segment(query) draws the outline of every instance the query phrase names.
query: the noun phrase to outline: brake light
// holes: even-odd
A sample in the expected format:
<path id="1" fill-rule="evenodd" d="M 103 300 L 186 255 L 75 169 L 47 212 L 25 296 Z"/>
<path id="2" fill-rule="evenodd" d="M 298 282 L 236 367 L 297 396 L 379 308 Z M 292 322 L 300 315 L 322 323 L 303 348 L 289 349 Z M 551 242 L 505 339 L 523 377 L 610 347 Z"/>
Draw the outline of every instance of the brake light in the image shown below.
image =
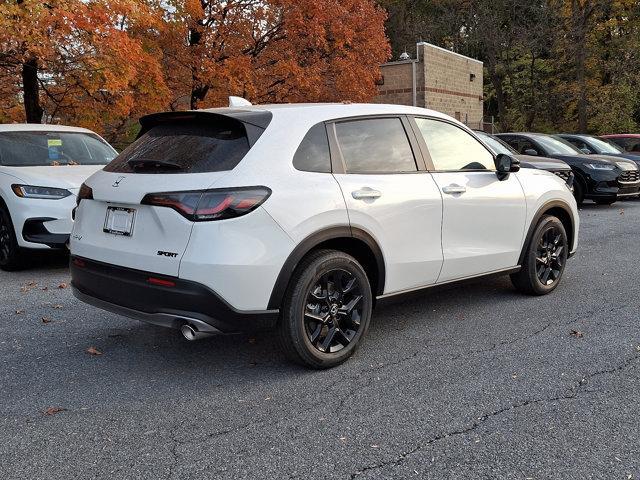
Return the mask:
<path id="1" fill-rule="evenodd" d="M 84 199 L 93 199 L 93 192 L 91 188 L 84 183 L 83 183 L 80 188 L 77 197 L 76 202 L 78 206 L 80 202 L 80 201 Z"/>
<path id="2" fill-rule="evenodd" d="M 220 220 L 238 217 L 251 212 L 263 203 L 271 195 L 271 190 L 266 187 L 243 187 L 228 189 L 217 189 L 198 191 L 156 193 L 146 194 L 141 203 L 147 205 L 172 208 L 186 218 L 194 222 Z"/>

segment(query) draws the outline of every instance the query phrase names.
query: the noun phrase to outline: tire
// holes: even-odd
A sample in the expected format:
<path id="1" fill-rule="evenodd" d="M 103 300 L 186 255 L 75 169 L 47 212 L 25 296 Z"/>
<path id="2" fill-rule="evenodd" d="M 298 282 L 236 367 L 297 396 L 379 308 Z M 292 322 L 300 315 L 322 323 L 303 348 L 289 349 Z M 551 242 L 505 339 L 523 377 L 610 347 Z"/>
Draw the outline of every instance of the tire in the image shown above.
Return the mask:
<path id="1" fill-rule="evenodd" d="M 511 280 L 516 289 L 524 293 L 532 295 L 544 295 L 549 293 L 557 287 L 561 280 L 566 264 L 569 248 L 566 231 L 560 220 L 556 216 L 544 215 L 538 222 L 526 251 L 522 267 L 519 272 L 511 275 Z"/>
<path id="2" fill-rule="evenodd" d="M 18 245 L 13 225 L 9 214 L 4 206 L 0 206 L 0 269 L 7 271 L 14 271 L 23 268 L 24 264 L 22 253 Z"/>
<path id="3" fill-rule="evenodd" d="M 574 191 L 573 189 L 573 194 L 577 204 L 580 205 L 584 202 L 584 196 L 585 188 L 581 180 L 576 176 L 574 179 L 573 185 Z"/>
<path id="4" fill-rule="evenodd" d="M 601 205 L 611 205 L 616 202 L 617 199 L 615 198 L 611 199 L 607 198 L 609 199 L 598 199 L 594 200 L 596 204 Z"/>
<path id="5" fill-rule="evenodd" d="M 340 251 L 330 250 L 319 250 L 310 254 L 302 260 L 294 272 L 285 296 L 278 327 L 278 336 L 283 350 L 289 360 L 316 369 L 324 369 L 336 366 L 347 360 L 355 351 L 360 341 L 367 331 L 371 320 L 373 297 L 369 280 L 362 266 L 352 257 Z M 334 287 L 341 284 L 339 290 Z"/>

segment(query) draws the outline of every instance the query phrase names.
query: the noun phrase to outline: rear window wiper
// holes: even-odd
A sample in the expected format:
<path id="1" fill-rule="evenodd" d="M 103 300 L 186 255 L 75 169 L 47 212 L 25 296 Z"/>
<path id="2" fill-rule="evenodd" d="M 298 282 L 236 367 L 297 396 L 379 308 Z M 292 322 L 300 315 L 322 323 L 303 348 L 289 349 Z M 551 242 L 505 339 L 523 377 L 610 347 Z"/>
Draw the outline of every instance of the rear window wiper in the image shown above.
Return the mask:
<path id="1" fill-rule="evenodd" d="M 132 159 L 127 161 L 127 164 L 131 166 L 131 168 L 136 169 L 144 169 L 163 168 L 180 170 L 183 169 L 183 166 L 177 163 L 168 161 L 161 160 L 139 159 Z"/>

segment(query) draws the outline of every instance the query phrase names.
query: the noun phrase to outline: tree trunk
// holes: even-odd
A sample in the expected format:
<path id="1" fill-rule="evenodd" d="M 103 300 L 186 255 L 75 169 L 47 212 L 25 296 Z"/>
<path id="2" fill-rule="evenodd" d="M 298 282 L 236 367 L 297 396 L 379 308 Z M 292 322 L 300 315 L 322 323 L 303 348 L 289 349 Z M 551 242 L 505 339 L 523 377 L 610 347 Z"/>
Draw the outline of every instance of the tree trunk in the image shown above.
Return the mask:
<path id="1" fill-rule="evenodd" d="M 25 114 L 27 123 L 42 123 L 42 118 L 44 112 L 40 104 L 38 77 L 38 63 L 36 58 L 33 58 L 22 64 L 22 76 Z"/>
<path id="2" fill-rule="evenodd" d="M 489 77 L 495 91 L 498 110 L 499 123 L 502 131 L 510 131 L 510 123 L 507 117 L 507 111 L 505 94 L 504 92 L 503 79 L 502 75 L 497 72 L 495 62 L 490 59 L 488 63 L 488 67 L 487 69 Z"/>

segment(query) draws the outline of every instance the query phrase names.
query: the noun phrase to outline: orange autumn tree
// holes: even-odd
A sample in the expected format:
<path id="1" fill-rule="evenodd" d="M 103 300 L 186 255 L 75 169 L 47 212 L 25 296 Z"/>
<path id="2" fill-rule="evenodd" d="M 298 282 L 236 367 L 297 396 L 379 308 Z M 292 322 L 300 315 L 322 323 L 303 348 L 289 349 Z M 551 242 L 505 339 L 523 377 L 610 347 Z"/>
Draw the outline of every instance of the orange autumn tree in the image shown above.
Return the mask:
<path id="1" fill-rule="evenodd" d="M 162 107 L 168 95 L 161 67 L 162 54 L 153 41 L 153 32 L 158 36 L 162 26 L 162 11 L 143 1 L 134 0 L 10 0 L 0 4 L 0 97 L 2 116 L 0 121 L 59 122 L 81 125 L 116 136 L 119 129 L 125 128 L 130 117 Z"/>
<path id="2" fill-rule="evenodd" d="M 389 57 L 390 51 L 384 32 L 385 13 L 371 0 L 167 0 L 164 4 L 166 8 L 167 27 L 160 41 L 165 54 L 164 61 L 166 79 L 172 93 L 170 107 L 175 109 L 225 105 L 228 95 L 240 95 L 256 103 L 310 101 L 367 101 L 375 95 L 375 82 L 379 74 L 378 65 Z"/>

